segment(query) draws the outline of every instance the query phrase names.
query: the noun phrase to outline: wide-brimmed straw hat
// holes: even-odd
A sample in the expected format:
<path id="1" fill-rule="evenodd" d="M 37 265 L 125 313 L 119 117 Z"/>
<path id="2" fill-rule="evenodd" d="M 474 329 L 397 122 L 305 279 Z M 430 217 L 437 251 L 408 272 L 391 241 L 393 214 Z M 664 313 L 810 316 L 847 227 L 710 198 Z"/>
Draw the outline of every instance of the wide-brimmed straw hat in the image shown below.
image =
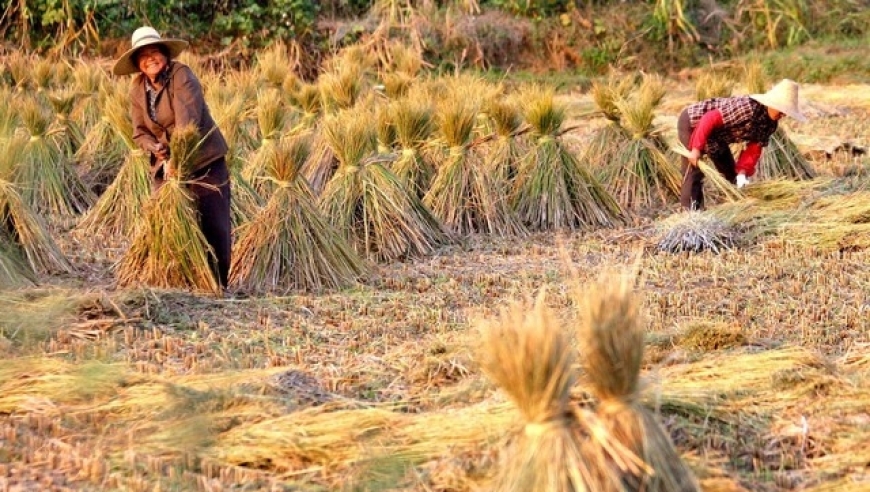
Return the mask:
<path id="1" fill-rule="evenodd" d="M 188 42 L 180 39 L 162 38 L 154 28 L 146 26 L 136 29 L 133 34 L 131 41 L 132 47 L 118 58 L 113 67 L 113 73 L 120 76 L 136 73 L 140 71 L 138 67 L 133 60 L 133 56 L 138 49 L 151 45 L 163 45 L 169 52 L 169 57 L 174 58 L 188 47 Z"/>
<path id="2" fill-rule="evenodd" d="M 806 121 L 805 115 L 800 111 L 798 94 L 799 88 L 797 83 L 789 79 L 783 79 L 767 92 L 763 94 L 754 94 L 750 95 L 751 98 L 766 106 L 777 110 L 801 122 Z"/>

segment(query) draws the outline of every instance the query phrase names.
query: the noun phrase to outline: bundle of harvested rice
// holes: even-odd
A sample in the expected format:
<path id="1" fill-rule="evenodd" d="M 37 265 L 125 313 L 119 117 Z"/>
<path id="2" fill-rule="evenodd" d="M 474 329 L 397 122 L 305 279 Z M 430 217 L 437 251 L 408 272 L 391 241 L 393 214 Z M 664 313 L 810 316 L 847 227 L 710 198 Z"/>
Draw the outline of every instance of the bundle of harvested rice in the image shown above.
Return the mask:
<path id="1" fill-rule="evenodd" d="M 98 99 L 99 107 L 99 118 L 90 126 L 86 128 L 84 140 L 76 153 L 74 158 L 78 166 L 78 172 L 86 186 L 97 194 L 101 194 L 113 181 L 126 157 L 129 149 L 121 135 L 114 127 L 108 116 L 108 110 L 123 107 L 125 112 L 129 112 L 129 96 L 121 87 L 104 84 L 100 90 Z"/>
<path id="2" fill-rule="evenodd" d="M 260 146 L 250 155 L 247 163 L 242 171 L 242 176 L 246 182 L 250 183 L 256 191 L 258 195 L 265 198 L 270 196 L 274 188 L 266 173 L 266 164 L 272 161 L 277 141 L 285 133 L 285 127 L 288 117 L 288 108 L 284 105 L 280 93 L 275 90 L 265 90 L 259 92 L 257 99 L 257 121 L 260 138 Z"/>
<path id="3" fill-rule="evenodd" d="M 737 230 L 725 220 L 719 216 L 711 213 L 699 211 L 686 211 L 667 218 L 657 224 L 658 233 L 657 246 L 660 251 L 673 253 L 709 251 L 716 253 L 733 248 L 736 244 L 739 235 Z"/>
<path id="4" fill-rule="evenodd" d="M 12 166 L 21 159 L 27 145 L 27 136 L 11 137 L 6 143 L 4 152 L 0 153 L 0 235 L 6 238 L 8 245 L 14 246 L 33 271 L 41 273 L 68 273 L 72 271 L 72 266 L 48 232 L 44 221 L 27 203 L 22 197 L 18 187 L 7 178 L 13 170 Z"/>
<path id="5" fill-rule="evenodd" d="M 286 44 L 280 40 L 274 42 L 268 47 L 258 52 L 256 56 L 255 68 L 258 79 L 267 85 L 273 88 L 278 89 L 282 88 L 285 81 L 292 74 L 293 64 L 288 52 Z"/>
<path id="6" fill-rule="evenodd" d="M 457 85 L 451 86 L 449 94 L 436 109 L 437 127 L 438 132 L 436 173 L 430 187 L 422 199 L 449 231 L 461 235 L 484 233 L 505 236 L 525 235 L 527 231 L 508 202 L 507 197 L 508 184 L 501 177 L 490 172 L 486 167 L 482 148 L 473 146 L 474 129 L 478 121 L 480 101 L 475 93 L 480 91 L 481 82 L 477 82 L 478 87 L 471 89 Z"/>
<path id="7" fill-rule="evenodd" d="M 108 75 L 100 65 L 82 60 L 78 60 L 73 69 L 71 76 L 74 89 L 78 96 L 77 102 L 70 116 L 80 127 L 85 134 L 98 122 L 102 115 L 101 108 L 101 96 L 104 92 L 104 88 L 109 82 Z"/>
<path id="8" fill-rule="evenodd" d="M 360 62 L 351 62 L 344 65 L 339 65 L 334 69 L 323 72 L 318 79 L 317 83 L 320 90 L 321 100 L 324 108 L 332 112 L 353 107 L 359 99 L 365 87 L 367 67 Z"/>
<path id="9" fill-rule="evenodd" d="M 249 292 L 297 289 L 315 290 L 344 287 L 351 284 L 365 272 L 367 266 L 326 219 L 318 208 L 307 182 L 300 176 L 300 170 L 310 151 L 310 143 L 303 137 L 286 137 L 279 141 L 267 169 L 270 178 L 275 182 L 276 189 L 261 213 L 237 230 L 237 240 L 230 273 L 230 283 L 236 287 Z"/>
<path id="10" fill-rule="evenodd" d="M 524 92 L 521 97 L 527 104 L 524 110 L 524 119 L 531 127 L 532 142 L 519 167 L 512 192 L 512 202 L 522 221 L 531 228 L 539 230 L 570 229 L 582 227 L 613 226 L 623 221 L 623 212 L 619 204 L 566 146 L 561 139 L 562 127 L 565 117 L 565 107 L 556 104 L 553 90 L 533 87 Z"/>
<path id="11" fill-rule="evenodd" d="M 150 156 L 137 145 L 133 138 L 133 126 L 129 109 L 122 98 L 109 98 L 104 101 L 105 114 L 104 118 L 108 125 L 117 133 L 117 137 L 125 144 L 127 151 L 120 169 L 115 177 L 94 205 L 77 225 L 78 230 L 90 235 L 105 234 L 117 237 L 128 238 L 142 219 L 143 211 L 151 193 Z"/>
<path id="12" fill-rule="evenodd" d="M 263 199 L 243 174 L 246 141 L 243 135 L 243 116 L 245 112 L 245 101 L 240 97 L 223 97 L 215 100 L 210 105 L 211 112 L 227 143 L 228 149 L 226 156 L 227 165 L 233 185 L 231 207 L 231 218 L 233 226 L 237 227 L 257 215 L 264 204 Z"/>
<path id="13" fill-rule="evenodd" d="M 5 234 L 0 229 L 0 290 L 7 289 L 13 289 L 32 286 L 37 282 L 35 273 L 21 256 L 17 248 Z M 0 183 L 0 187 L 4 186 Z"/>
<path id="14" fill-rule="evenodd" d="M 620 122 L 620 112 L 614 101 L 625 98 L 637 87 L 634 78 L 612 73 L 603 81 L 594 81 L 590 90 L 593 100 L 599 111 L 607 120 L 604 126 L 596 129 L 582 156 L 582 162 L 597 172 L 612 160 L 614 153 L 622 146 L 629 142 L 629 135 Z"/>
<path id="15" fill-rule="evenodd" d="M 630 135 L 630 139 L 624 142 L 613 152 L 610 162 L 605 164 L 601 171 L 602 181 L 607 189 L 623 207 L 637 211 L 646 211 L 674 200 L 679 197 L 682 182 L 680 170 L 666 154 L 667 145 L 661 133 L 655 129 L 653 124 L 655 108 L 659 105 L 665 93 L 663 82 L 656 76 L 646 75 L 636 92 L 631 97 L 617 99 L 614 103 L 618 109 L 625 129 Z"/>
<path id="16" fill-rule="evenodd" d="M 73 168 L 70 159 L 52 139 L 53 130 L 50 126 L 52 119 L 51 112 L 36 98 L 26 96 L 18 100 L 17 109 L 30 138 L 23 151 L 22 158 L 14 169 L 13 180 L 20 188 L 22 198 L 30 208 L 40 213 L 62 216 L 72 216 L 86 211 L 94 202 L 94 197 L 81 180 Z"/>
<path id="17" fill-rule="evenodd" d="M 756 175 L 756 180 L 777 179 L 781 178 L 799 180 L 811 180 L 817 176 L 816 172 L 808 161 L 799 150 L 796 145 L 788 136 L 781 124 L 770 138 L 767 146 L 763 151 L 757 168 Z M 769 81 L 764 72 L 763 67 L 757 62 L 745 65 L 745 85 L 750 93 L 764 93 L 767 89 Z"/>
<path id="18" fill-rule="evenodd" d="M 437 247 L 447 242 L 448 238 L 438 221 L 414 193 L 410 190 L 377 158 L 372 158 L 375 148 L 375 131 L 368 120 L 371 116 L 360 115 L 356 112 L 341 112 L 324 120 L 324 135 L 339 163 L 339 167 L 319 198 L 321 208 L 332 224 L 347 237 L 358 252 L 369 258 L 386 261 L 429 254 Z"/>
<path id="19" fill-rule="evenodd" d="M 5 60 L 8 72 L 12 80 L 12 85 L 19 93 L 24 92 L 30 88 L 33 84 L 32 77 L 32 68 L 35 61 L 33 56 L 25 54 L 24 50 L 14 50 Z"/>
<path id="20" fill-rule="evenodd" d="M 130 246 L 120 261 L 116 272 L 120 286 L 146 285 L 161 288 L 186 288 L 219 294 L 221 288 L 210 267 L 210 248 L 199 226 L 199 221 L 191 193 L 187 188 L 187 180 L 202 138 L 194 124 L 175 129 L 170 140 L 171 161 L 164 166 L 170 167 L 170 175 L 146 205 L 144 217 L 133 238 Z"/>
<path id="21" fill-rule="evenodd" d="M 377 154 L 390 154 L 394 152 L 397 144 L 396 139 L 396 129 L 391 117 L 385 106 L 377 106 L 375 111 L 376 144 Z"/>
<path id="22" fill-rule="evenodd" d="M 387 113 L 395 129 L 398 156 L 391 165 L 391 169 L 400 180 L 421 199 L 429 189 L 432 179 L 435 174 L 436 165 L 425 150 L 426 145 L 434 130 L 434 112 L 427 100 L 421 97 L 405 97 L 390 103 L 387 107 Z"/>
<path id="23" fill-rule="evenodd" d="M 619 491 L 619 475 L 610 472 L 605 454 L 600 445 L 591 439 L 582 416 L 571 407 L 570 391 L 576 383 L 573 348 L 550 310 L 545 306 L 543 292 L 532 307 L 524 303 L 515 303 L 495 320 L 478 322 L 482 337 L 480 361 L 483 372 L 507 393 L 519 410 L 525 423 L 523 431 L 512 438 L 492 488 L 500 491 Z"/>
<path id="24" fill-rule="evenodd" d="M 745 197 L 744 193 L 728 180 L 714 167 L 708 164 L 704 158 L 697 160 L 697 165 L 704 175 L 705 182 L 709 183 L 715 195 L 725 201 L 731 202 L 741 200 Z M 670 148 L 675 154 L 685 157 L 690 155 L 689 151 L 682 143 L 678 142 Z"/>
<path id="25" fill-rule="evenodd" d="M 316 84 L 310 83 L 302 83 L 297 86 L 295 90 L 288 92 L 288 99 L 292 106 L 300 110 L 302 113 L 300 120 L 300 126 L 304 129 L 311 129 L 315 128 L 319 119 L 322 109 L 322 101 L 319 88 Z"/>
<path id="26" fill-rule="evenodd" d="M 695 100 L 700 101 L 712 98 L 727 97 L 731 96 L 734 86 L 734 82 L 726 73 L 718 72 L 713 70 L 709 70 L 701 73 L 695 81 Z"/>
<path id="27" fill-rule="evenodd" d="M 486 156 L 486 167 L 493 173 L 499 176 L 509 185 L 516 175 L 522 158 L 528 151 L 528 142 L 522 138 L 523 118 L 519 101 L 513 97 L 495 97 L 486 102 L 484 109 L 493 126 L 493 140 L 487 144 Z"/>
<path id="28" fill-rule="evenodd" d="M 53 138 L 64 154 L 70 157 L 74 156 L 84 140 L 84 133 L 81 127 L 76 121 L 71 118 L 71 113 L 79 96 L 77 93 L 67 89 L 50 91 L 47 97 L 54 111 L 55 116 L 55 120 L 54 124 L 57 128 L 57 133 L 54 134 Z"/>
<path id="29" fill-rule="evenodd" d="M 59 70 L 62 70 L 63 64 L 59 64 L 50 58 L 42 57 L 36 57 L 35 62 L 30 67 L 32 74 L 32 79 L 37 92 L 47 92 L 54 88 L 56 84 L 64 76 L 59 74 Z"/>
<path id="30" fill-rule="evenodd" d="M 585 291 L 576 293 L 576 301 L 580 308 L 581 319 L 578 336 L 581 347 L 581 362 L 594 394 L 598 399 L 597 413 L 601 422 L 607 429 L 611 437 L 636 454 L 649 468 L 645 471 L 623 471 L 621 479 L 624 490 L 657 492 L 698 491 L 699 487 L 690 470 L 682 461 L 669 436 L 653 414 L 638 401 L 639 379 L 644 347 L 644 332 L 640 309 L 642 304 L 632 290 L 633 276 L 612 276 L 605 277 Z"/>

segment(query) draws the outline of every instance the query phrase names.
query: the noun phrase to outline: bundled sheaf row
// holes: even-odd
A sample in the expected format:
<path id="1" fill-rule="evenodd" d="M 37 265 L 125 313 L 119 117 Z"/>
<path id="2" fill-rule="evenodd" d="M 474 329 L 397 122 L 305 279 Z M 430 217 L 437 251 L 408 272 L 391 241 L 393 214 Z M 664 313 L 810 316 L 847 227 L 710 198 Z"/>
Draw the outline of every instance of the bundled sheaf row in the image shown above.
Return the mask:
<path id="1" fill-rule="evenodd" d="M 261 53 L 253 69 L 219 74 L 206 70 L 189 54 L 182 60 L 202 75 L 207 101 L 231 148 L 227 156 L 233 187 L 232 218 L 239 256 L 267 263 L 277 261 L 270 248 L 285 250 L 280 271 L 314 268 L 312 261 L 291 262 L 302 242 L 290 233 L 276 237 L 283 243 L 240 239 L 274 222 L 275 194 L 313 203 L 300 209 L 321 215 L 302 219 L 312 225 L 325 221 L 338 234 L 323 233 L 347 242 L 357 257 L 351 263 L 395 260 L 429 254 L 443 244 L 473 232 L 517 237 L 532 231 L 587 229 L 622 225 L 634 213 L 649 214 L 677 197 L 681 177 L 674 157 L 653 124 L 654 112 L 665 93 L 658 77 L 615 77 L 593 86 L 595 100 L 608 122 L 582 154 L 572 149 L 564 139 L 566 110 L 551 91 L 535 85 L 512 91 L 471 76 L 428 78 L 421 74 L 422 60 L 415 50 L 395 44 L 374 52 L 362 46 L 349 47 L 325 64 L 323 73 L 313 83 L 297 78 L 287 50 L 279 44 Z M 0 135 L 29 135 L 25 151 L 13 166 L 9 179 L 28 206 L 49 216 L 77 216 L 79 231 L 129 237 L 141 226 L 149 196 L 147 168 L 148 158 L 133 144 L 125 84 L 108 79 L 99 67 L 80 63 L 71 69 L 40 62 L 32 75 L 22 70 L 24 55 L 13 55 L 4 64 L 14 82 L 0 92 L 0 99 L 11 100 L 14 90 L 19 109 L 4 112 L 5 104 L 0 104 Z M 268 285 L 270 289 L 339 287 L 366 275 L 363 269 L 355 274 L 305 271 L 295 281 L 278 275 L 236 266 L 232 276 L 237 285 Z M 309 150 L 294 175 L 307 186 L 288 187 L 269 170 L 287 141 L 305 138 Z M 71 81 L 70 89 L 58 89 L 62 83 Z M 800 155 L 785 143 L 792 157 Z"/>

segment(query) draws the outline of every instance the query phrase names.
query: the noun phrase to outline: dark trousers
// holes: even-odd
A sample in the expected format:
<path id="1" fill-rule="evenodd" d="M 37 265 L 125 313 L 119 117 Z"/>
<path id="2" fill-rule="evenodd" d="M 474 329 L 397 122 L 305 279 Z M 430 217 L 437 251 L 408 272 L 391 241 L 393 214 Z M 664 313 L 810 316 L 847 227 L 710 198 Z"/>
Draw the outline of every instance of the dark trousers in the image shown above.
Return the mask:
<path id="1" fill-rule="evenodd" d="M 210 266 L 215 277 L 222 287 L 227 287 L 231 260 L 232 233 L 230 206 L 231 192 L 229 173 L 225 158 L 221 158 L 192 173 L 189 179 L 188 188 L 194 196 L 195 203 L 199 218 L 199 226 L 212 250 Z M 164 182 L 162 172 L 154 176 L 152 184 L 152 191 L 156 191 Z"/>
<path id="2" fill-rule="evenodd" d="M 684 157 L 681 160 L 681 168 L 683 177 L 680 201 L 683 208 L 687 210 L 704 210 L 703 184 L 704 176 L 699 167 L 690 165 L 688 159 Z M 710 159 L 719 173 L 732 183 L 736 182 L 736 166 L 734 158 L 727 146 L 723 146 L 719 151 L 709 154 Z M 677 127 L 679 140 L 685 147 L 689 148 L 692 133 L 694 129 L 690 124 L 690 119 L 687 111 L 683 110 L 679 117 Z"/>

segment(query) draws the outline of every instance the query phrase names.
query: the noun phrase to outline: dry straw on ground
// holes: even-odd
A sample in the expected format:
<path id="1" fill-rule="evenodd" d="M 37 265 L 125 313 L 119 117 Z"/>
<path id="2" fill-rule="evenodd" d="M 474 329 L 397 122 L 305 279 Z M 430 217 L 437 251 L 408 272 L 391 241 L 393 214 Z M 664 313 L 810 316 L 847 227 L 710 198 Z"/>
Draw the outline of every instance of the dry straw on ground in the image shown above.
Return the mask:
<path id="1" fill-rule="evenodd" d="M 717 253 L 734 248 L 739 238 L 739 232 L 728 222 L 715 214 L 698 211 L 686 211 L 666 218 L 657 224 L 658 231 L 657 246 L 659 250 L 672 253 L 709 251 Z"/>
<path id="2" fill-rule="evenodd" d="M 577 331 L 581 350 L 581 363 L 593 393 L 598 398 L 597 415 L 612 437 L 637 455 L 650 469 L 636 473 L 625 472 L 621 478 L 626 490 L 643 491 L 699 491 L 699 486 L 693 474 L 682 461 L 666 432 L 655 415 L 638 401 L 640 386 L 640 373 L 644 348 L 644 327 L 640 299 L 633 291 L 634 276 L 608 274 L 584 291 L 578 291 L 575 298 L 579 306 L 581 321 Z"/>
<path id="3" fill-rule="evenodd" d="M 272 197 L 260 213 L 236 231 L 237 237 L 230 276 L 230 284 L 247 292 L 274 291 L 283 292 L 292 289 L 320 290 L 324 288 L 337 288 L 351 284 L 366 271 L 366 266 L 351 247 L 322 214 L 310 189 L 299 173 L 310 151 L 309 141 L 302 137 L 286 137 L 278 141 L 266 170 L 275 187 Z"/>
<path id="4" fill-rule="evenodd" d="M 210 248 L 199 226 L 199 221 L 189 186 L 204 186 L 188 181 L 202 137 L 194 124 L 175 129 L 170 140 L 171 161 L 163 166 L 170 168 L 172 172 L 146 205 L 142 223 L 138 226 L 130 246 L 121 259 L 116 272 L 120 286 L 131 286 L 144 285 L 161 288 L 185 288 L 218 294 L 221 289 L 210 267 Z"/>

